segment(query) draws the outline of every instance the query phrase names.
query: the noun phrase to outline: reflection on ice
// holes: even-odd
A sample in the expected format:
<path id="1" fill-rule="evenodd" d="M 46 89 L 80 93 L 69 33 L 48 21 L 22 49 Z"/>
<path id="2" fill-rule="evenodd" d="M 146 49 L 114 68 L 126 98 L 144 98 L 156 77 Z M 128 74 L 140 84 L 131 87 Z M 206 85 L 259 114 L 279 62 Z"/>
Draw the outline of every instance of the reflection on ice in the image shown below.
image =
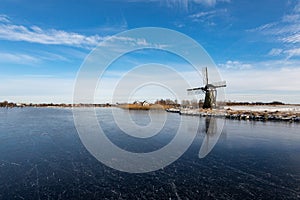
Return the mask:
<path id="1" fill-rule="evenodd" d="M 205 120 L 205 137 L 203 140 L 199 153 L 199 158 L 203 158 L 208 155 L 216 144 L 222 133 L 222 132 L 224 125 L 225 119 L 221 118 L 211 117 L 206 117 Z"/>

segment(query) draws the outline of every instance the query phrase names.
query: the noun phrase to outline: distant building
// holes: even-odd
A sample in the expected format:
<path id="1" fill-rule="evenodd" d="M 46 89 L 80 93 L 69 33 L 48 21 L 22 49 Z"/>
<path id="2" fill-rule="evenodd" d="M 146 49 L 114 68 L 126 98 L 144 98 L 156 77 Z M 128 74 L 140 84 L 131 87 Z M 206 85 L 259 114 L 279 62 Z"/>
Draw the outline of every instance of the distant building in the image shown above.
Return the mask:
<path id="1" fill-rule="evenodd" d="M 149 106 L 150 105 L 147 101 L 143 101 L 142 104 L 142 106 Z"/>

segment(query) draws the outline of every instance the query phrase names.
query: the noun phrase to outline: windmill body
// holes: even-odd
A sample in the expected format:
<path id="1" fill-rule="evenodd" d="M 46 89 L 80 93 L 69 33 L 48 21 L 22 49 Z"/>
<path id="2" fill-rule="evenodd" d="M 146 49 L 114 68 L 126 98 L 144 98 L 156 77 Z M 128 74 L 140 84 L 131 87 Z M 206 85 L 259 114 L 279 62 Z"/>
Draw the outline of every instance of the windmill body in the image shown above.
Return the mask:
<path id="1" fill-rule="evenodd" d="M 216 106 L 215 103 L 216 99 L 215 101 L 216 96 L 215 94 L 216 90 L 210 89 L 211 90 L 206 90 L 205 93 L 205 97 L 203 107 L 205 109 L 214 108 Z"/>
<path id="2" fill-rule="evenodd" d="M 226 83 L 225 81 L 214 83 L 209 83 L 208 76 L 208 69 L 206 68 L 204 68 L 203 73 L 202 71 L 203 77 L 204 87 L 200 87 L 196 88 L 187 89 L 187 91 L 192 93 L 194 92 L 201 91 L 205 93 L 205 97 L 203 107 L 205 109 L 211 109 L 216 107 L 217 88 L 226 87 Z"/>

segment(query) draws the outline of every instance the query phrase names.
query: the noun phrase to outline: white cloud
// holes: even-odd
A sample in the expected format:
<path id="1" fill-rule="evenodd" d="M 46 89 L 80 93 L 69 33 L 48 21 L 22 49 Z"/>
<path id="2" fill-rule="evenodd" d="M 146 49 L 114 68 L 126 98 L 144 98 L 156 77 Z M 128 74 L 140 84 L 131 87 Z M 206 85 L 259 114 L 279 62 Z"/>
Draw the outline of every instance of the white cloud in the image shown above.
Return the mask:
<path id="1" fill-rule="evenodd" d="M 300 48 L 290 48 L 285 50 L 276 48 L 272 48 L 274 49 L 271 49 L 269 53 L 268 54 L 268 55 L 273 56 L 277 56 L 282 55 L 286 56 L 286 59 L 289 59 L 293 57 L 299 57 L 300 55 Z"/>
<path id="2" fill-rule="evenodd" d="M 190 6 L 193 6 L 193 4 L 200 4 L 207 7 L 214 7 L 217 3 L 221 2 L 225 2 L 229 3 L 231 1 L 229 0 L 164 0 L 166 1 L 161 1 L 159 2 L 164 2 L 168 7 L 177 8 L 181 8 L 185 10 L 188 10 Z"/>
<path id="3" fill-rule="evenodd" d="M 166 6 L 170 8 L 182 10 L 186 11 L 190 9 L 188 8 L 191 7 L 195 5 L 202 5 L 208 7 L 213 7 L 217 5 L 215 4 L 222 3 L 229 3 L 232 1 L 230 0 L 126 0 L 129 2 L 152 2 L 159 3 L 164 6 Z"/>
<path id="4" fill-rule="evenodd" d="M 7 15 L 0 15 L 0 40 L 21 41 L 43 44 L 58 45 L 62 45 L 80 47 L 90 49 L 94 47 L 107 38 L 108 37 L 102 37 L 98 35 L 91 35 L 89 36 L 74 32 L 68 32 L 63 30 L 51 29 L 44 29 L 38 26 L 32 25 L 34 26 L 28 26 L 13 24 Z"/>
<path id="5" fill-rule="evenodd" d="M 217 0 L 194 0 L 194 2 L 208 6 L 215 6 L 217 2 Z"/>
<path id="6" fill-rule="evenodd" d="M 294 7 L 294 11 L 300 13 L 300 3 L 299 3 Z"/>
<path id="7" fill-rule="evenodd" d="M 224 19 L 227 15 L 227 9 L 216 9 L 214 10 L 208 11 L 204 11 L 189 15 L 189 16 L 192 20 L 192 21 L 196 22 L 205 23 L 210 26 L 213 26 L 217 24 L 215 22 L 218 20 L 213 20 L 218 17 Z"/>
<path id="8" fill-rule="evenodd" d="M 207 6 L 213 7 L 218 3 L 222 2 L 229 3 L 232 1 L 228 0 L 192 0 L 196 3 L 201 4 Z"/>
<path id="9" fill-rule="evenodd" d="M 129 45 L 136 46 L 145 46 L 143 47 L 149 46 L 158 48 L 162 48 L 165 46 L 162 44 L 154 44 L 150 43 L 143 38 L 134 38 L 126 37 L 108 36 L 102 37 L 98 35 L 94 35 L 88 36 L 81 34 L 73 32 L 69 32 L 61 30 L 51 29 L 44 29 L 40 27 L 36 26 L 27 27 L 22 25 L 17 25 L 9 23 L 0 23 L 0 40 L 23 41 L 33 43 L 43 44 L 50 45 L 63 45 L 75 47 L 80 47 L 84 48 L 91 49 L 95 47 L 107 39 L 113 39 L 110 41 L 116 41 L 115 44 L 118 44 L 118 41 L 125 42 Z"/>
<path id="10" fill-rule="evenodd" d="M 294 56 L 298 56 L 298 50 L 295 50 L 300 48 L 299 44 L 300 44 L 300 2 L 298 2 L 294 7 L 291 12 L 288 13 L 283 16 L 280 21 L 269 23 L 256 28 L 249 31 L 268 36 L 267 37 L 267 41 L 271 42 L 280 43 L 282 47 L 279 49 L 271 49 L 268 55 L 273 56 L 286 55 L 288 60 Z"/>
<path id="11" fill-rule="evenodd" d="M 274 94 L 277 91 L 292 91 L 299 92 L 300 90 L 297 86 L 300 85 L 300 79 L 296 77 L 300 74 L 300 68 L 298 67 L 296 68 L 292 68 L 270 69 L 262 69 L 242 70 L 244 71 L 239 70 L 231 71 L 233 70 L 228 71 L 222 70 L 222 74 L 223 78 L 227 80 L 229 89 L 235 92 L 250 91 L 255 91 L 259 94 L 259 91 L 273 91 Z"/>
<path id="12" fill-rule="evenodd" d="M 223 64 L 219 64 L 219 66 L 220 68 L 229 69 L 243 70 L 247 69 L 251 69 L 253 66 L 251 64 L 243 63 L 239 61 L 234 61 L 228 60 L 227 62 Z"/>
<path id="13" fill-rule="evenodd" d="M 11 22 L 10 21 L 7 15 L 0 14 L 0 22 L 7 23 Z"/>
<path id="14" fill-rule="evenodd" d="M 21 25 L 5 24 L 0 24 L 0 39 L 15 41 L 23 41 L 35 43 L 46 44 L 67 45 L 71 46 L 86 47 L 91 47 L 96 46 L 99 42 L 103 40 L 103 38 L 97 35 L 89 36 L 82 35 L 74 32 L 68 32 L 60 30 L 52 29 L 45 30 L 37 26 L 33 26 L 29 28 Z"/>
<path id="15" fill-rule="evenodd" d="M 282 38 L 281 40 L 286 43 L 300 43 L 300 32 L 296 32 L 295 34 L 292 34 L 288 36 Z"/>
<path id="16" fill-rule="evenodd" d="M 280 55 L 283 51 L 283 49 L 276 48 L 272 48 L 274 49 L 271 49 L 269 53 L 268 54 L 268 55 L 275 56 Z"/>
<path id="17" fill-rule="evenodd" d="M 300 55 L 300 48 L 296 48 L 294 49 L 290 49 L 283 52 L 286 53 L 288 56 L 288 58 L 295 57 L 299 57 Z"/>
<path id="18" fill-rule="evenodd" d="M 0 63 L 9 64 L 7 63 L 16 64 L 22 64 L 35 66 L 36 64 L 40 64 L 44 62 L 42 61 L 61 61 L 68 62 L 72 61 L 68 58 L 60 54 L 52 53 L 48 51 L 39 51 L 38 53 L 26 54 L 27 53 L 13 52 L 0 52 Z M 74 59 L 74 57 L 80 57 L 73 54 L 70 57 L 72 56 L 72 59 Z M 80 56 L 83 57 L 85 56 Z"/>
<path id="19" fill-rule="evenodd" d="M 247 68 L 240 70 L 233 67 L 229 68 L 224 67 L 220 67 L 220 73 L 223 79 L 227 81 L 226 94 L 226 99 L 230 100 L 243 101 L 272 101 L 277 100 L 282 101 L 288 103 L 300 103 L 300 87 L 299 89 L 300 81 L 299 77 L 300 71 L 300 61 L 296 60 L 276 60 L 272 61 L 256 62 L 248 64 L 253 67 L 247 69 Z M 238 61 L 233 61 L 229 63 L 242 63 L 244 62 Z M 225 63 L 220 65 L 226 66 L 229 64 Z"/>
<path id="20" fill-rule="evenodd" d="M 217 13 L 216 12 L 214 9 L 213 11 L 201 12 L 191 15 L 189 16 L 192 18 L 200 18 L 209 16 L 213 16 Z"/>
<path id="21" fill-rule="evenodd" d="M 282 19 L 283 22 L 297 22 L 299 20 L 300 16 L 299 14 L 287 14 L 289 15 L 284 15 Z"/>
<path id="22" fill-rule="evenodd" d="M 15 54 L 9 53 L 1 53 L 0 51 L 0 63 L 8 63 L 25 64 L 33 64 L 41 61 L 40 59 L 32 56 L 31 55 L 23 54 L 13 53 Z"/>
<path id="23" fill-rule="evenodd" d="M 291 42 L 295 42 L 291 39 L 286 39 L 292 37 L 293 38 L 294 35 L 298 35 L 300 31 L 300 25 L 299 27 L 300 19 L 300 14 L 298 19 L 298 17 L 291 20 L 287 21 L 286 16 L 283 17 L 281 21 L 275 22 L 270 23 L 262 25 L 256 28 L 249 30 L 251 32 L 256 32 L 264 35 L 271 36 L 276 36 L 272 38 L 276 41 Z"/>

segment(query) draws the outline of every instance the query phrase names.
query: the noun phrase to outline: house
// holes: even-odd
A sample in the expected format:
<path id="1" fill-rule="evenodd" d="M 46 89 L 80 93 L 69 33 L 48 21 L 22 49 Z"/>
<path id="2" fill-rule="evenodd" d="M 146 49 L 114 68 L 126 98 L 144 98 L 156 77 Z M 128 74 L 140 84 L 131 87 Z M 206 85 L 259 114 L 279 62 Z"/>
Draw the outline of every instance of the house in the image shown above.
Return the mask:
<path id="1" fill-rule="evenodd" d="M 142 106 L 150 106 L 150 105 L 147 101 L 143 101 L 142 104 Z"/>

